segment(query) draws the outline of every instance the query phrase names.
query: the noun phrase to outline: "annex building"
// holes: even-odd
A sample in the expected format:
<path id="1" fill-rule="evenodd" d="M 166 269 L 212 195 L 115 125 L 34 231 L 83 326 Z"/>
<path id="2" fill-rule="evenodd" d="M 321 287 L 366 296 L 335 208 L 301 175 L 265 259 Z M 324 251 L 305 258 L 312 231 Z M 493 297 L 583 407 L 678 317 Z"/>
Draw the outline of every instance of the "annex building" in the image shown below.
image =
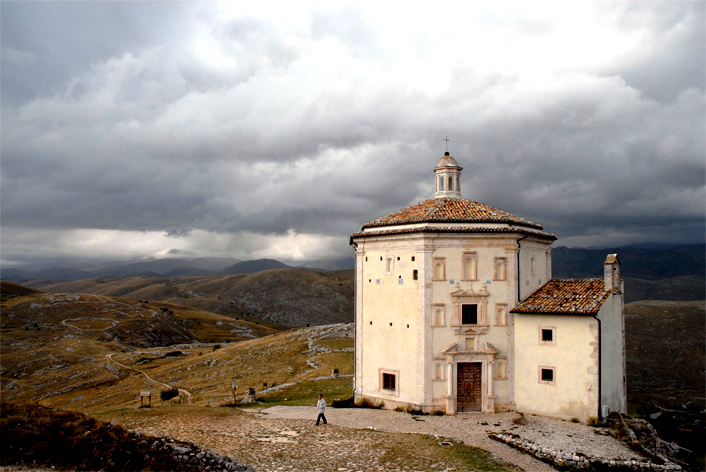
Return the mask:
<path id="1" fill-rule="evenodd" d="M 613 411 L 626 412 L 625 355 L 622 282 L 618 255 L 607 255 L 603 278 L 559 280 L 551 277 L 551 245 L 557 238 L 537 223 L 461 197 L 461 167 L 447 151 L 434 168 L 436 196 L 364 224 L 361 231 L 350 236 L 356 257 L 356 337 L 354 396 L 356 401 L 366 400 L 392 408 L 454 413 L 473 411 L 486 412 L 517 411 L 584 420 Z"/>

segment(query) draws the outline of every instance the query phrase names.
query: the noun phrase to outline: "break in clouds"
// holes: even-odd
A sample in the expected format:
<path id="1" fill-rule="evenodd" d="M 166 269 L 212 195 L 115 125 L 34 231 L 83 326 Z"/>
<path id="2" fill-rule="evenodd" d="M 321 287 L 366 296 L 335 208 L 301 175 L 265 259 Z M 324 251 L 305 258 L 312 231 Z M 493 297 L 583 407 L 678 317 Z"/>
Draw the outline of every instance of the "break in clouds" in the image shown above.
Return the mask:
<path id="1" fill-rule="evenodd" d="M 705 205 L 704 118 L 704 2 L 684 2 L 540 4 L 529 9 L 521 4 L 437 11 L 390 10 L 378 5 L 279 7 L 268 5 L 248 11 L 229 10 L 229 3 L 115 2 L 2 2 L 2 261 L 10 266 L 35 257 L 78 256 L 121 258 L 184 256 L 274 257 L 284 261 L 349 257 L 348 236 L 366 222 L 433 195 L 432 170 L 446 146 L 463 168 L 462 195 L 535 221 L 559 237 L 557 245 L 586 246 L 703 242 Z"/>

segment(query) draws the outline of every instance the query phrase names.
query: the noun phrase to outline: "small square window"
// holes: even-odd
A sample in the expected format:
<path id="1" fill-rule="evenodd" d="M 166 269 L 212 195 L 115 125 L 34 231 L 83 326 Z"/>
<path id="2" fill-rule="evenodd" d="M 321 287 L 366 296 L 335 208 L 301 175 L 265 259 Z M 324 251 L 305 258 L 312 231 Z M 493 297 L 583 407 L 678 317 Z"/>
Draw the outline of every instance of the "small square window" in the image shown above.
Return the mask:
<path id="1" fill-rule="evenodd" d="M 411 256 L 411 261 L 415 261 L 415 256 Z"/>
<path id="2" fill-rule="evenodd" d="M 540 368 L 540 382 L 545 383 L 554 383 L 555 379 L 555 373 L 554 368 Z"/>
<path id="3" fill-rule="evenodd" d="M 396 391 L 396 374 L 384 373 L 382 375 L 382 384 L 383 382 L 382 388 L 385 390 Z"/>
<path id="4" fill-rule="evenodd" d="M 398 262 L 400 259 L 399 255 L 397 258 Z"/>
<path id="5" fill-rule="evenodd" d="M 554 333 L 553 329 L 542 329 L 541 332 L 541 338 L 542 342 L 553 342 L 553 333 Z"/>
<path id="6" fill-rule="evenodd" d="M 543 327 L 539 326 L 539 344 L 546 345 L 556 345 L 556 338 L 555 327 Z"/>

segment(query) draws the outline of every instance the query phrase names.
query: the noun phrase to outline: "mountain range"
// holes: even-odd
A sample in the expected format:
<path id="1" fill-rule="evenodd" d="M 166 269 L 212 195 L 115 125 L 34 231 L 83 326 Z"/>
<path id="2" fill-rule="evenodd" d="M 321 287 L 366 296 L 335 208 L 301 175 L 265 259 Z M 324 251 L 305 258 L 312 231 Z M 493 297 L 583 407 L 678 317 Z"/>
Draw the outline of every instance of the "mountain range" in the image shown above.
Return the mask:
<path id="1" fill-rule="evenodd" d="M 336 260 L 311 261 L 293 266 L 271 259 L 264 259 L 243 261 L 232 258 L 173 258 L 134 262 L 113 262 L 103 263 L 87 260 L 73 261 L 48 267 L 30 269 L 0 267 L 0 278 L 37 287 L 58 281 L 80 280 L 96 277 L 154 276 L 161 277 L 205 276 L 250 274 L 272 269 L 306 268 L 318 271 L 354 269 L 354 257 Z M 706 269 L 706 244 L 695 244 L 666 247 L 643 247 L 633 246 L 601 249 L 556 247 L 552 249 L 552 269 L 554 278 L 574 278 L 601 277 L 603 273 L 603 263 L 607 254 L 618 253 L 622 264 L 623 277 L 653 281 L 682 276 L 704 276 Z"/>

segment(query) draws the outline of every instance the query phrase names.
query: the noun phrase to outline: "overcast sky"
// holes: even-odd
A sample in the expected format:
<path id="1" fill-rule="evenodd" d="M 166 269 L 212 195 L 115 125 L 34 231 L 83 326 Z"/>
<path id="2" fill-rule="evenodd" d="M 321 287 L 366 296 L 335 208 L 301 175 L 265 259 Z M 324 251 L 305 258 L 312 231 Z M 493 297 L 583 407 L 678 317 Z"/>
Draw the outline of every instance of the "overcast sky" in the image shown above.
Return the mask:
<path id="1" fill-rule="evenodd" d="M 536 222 L 559 238 L 555 246 L 619 246 L 640 243 L 703 243 L 705 226 L 705 3 L 701 1 L 599 2 L 316 2 L 1 2 L 1 210 L 2 264 L 9 267 L 37 257 L 80 256 L 111 259 L 217 256 L 253 259 L 266 257 L 289 261 L 353 257 L 347 238 L 366 222 L 433 195 L 433 168 L 447 146 L 462 167 L 462 195 Z"/>

